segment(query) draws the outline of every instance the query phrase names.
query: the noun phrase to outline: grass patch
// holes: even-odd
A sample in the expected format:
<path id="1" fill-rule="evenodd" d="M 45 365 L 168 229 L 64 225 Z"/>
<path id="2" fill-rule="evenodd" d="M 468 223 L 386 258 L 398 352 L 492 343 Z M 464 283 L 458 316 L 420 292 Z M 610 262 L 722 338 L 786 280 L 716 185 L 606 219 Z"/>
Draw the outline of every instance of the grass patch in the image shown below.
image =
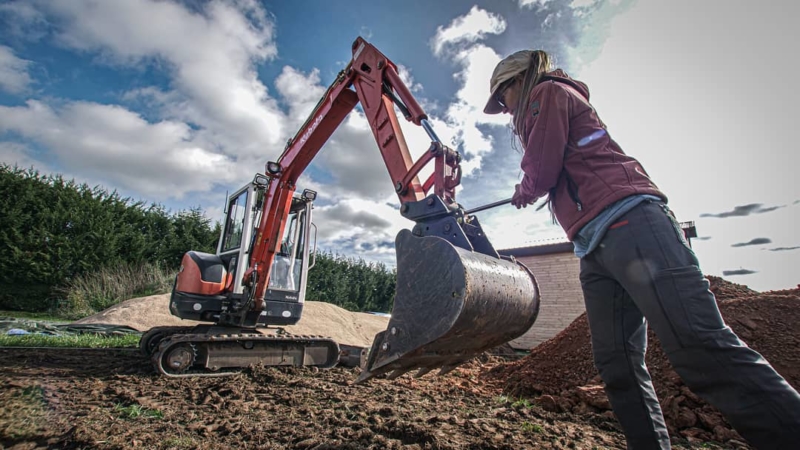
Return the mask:
<path id="1" fill-rule="evenodd" d="M 542 426 L 540 425 L 525 421 L 521 425 L 521 427 L 522 431 L 530 433 L 542 433 L 544 430 Z"/>
<path id="2" fill-rule="evenodd" d="M 504 404 L 509 403 L 511 402 L 511 398 L 507 396 L 503 395 L 502 395 L 495 397 L 494 400 L 497 403 Z"/>
<path id="3" fill-rule="evenodd" d="M 61 323 L 69 322 L 62 318 L 50 312 L 38 312 L 16 311 L 12 311 L 0 310 L 0 318 L 4 318 L 27 319 L 46 322 Z"/>
<path id="4" fill-rule="evenodd" d="M 521 398 L 511 404 L 512 408 L 519 408 L 528 409 L 532 407 L 532 406 L 531 402 L 527 399 L 526 399 Z"/>
<path id="5" fill-rule="evenodd" d="M 37 385 L 31 385 L 23 388 L 11 387 L 0 391 L 0 436 L 5 436 L 11 439 L 26 439 L 35 437 L 48 426 L 46 415 L 47 408 L 42 387 Z"/>
<path id="6" fill-rule="evenodd" d="M 522 398 L 515 399 L 512 397 L 502 395 L 494 398 L 495 403 L 496 402 L 504 405 L 508 405 L 516 409 L 528 409 L 534 406 L 528 399 Z"/>
<path id="7" fill-rule="evenodd" d="M 126 419 L 147 418 L 162 419 L 164 414 L 160 411 L 146 408 L 138 404 L 134 404 L 125 406 L 117 402 L 114 407 L 114 411 L 121 417 Z"/>
<path id="8" fill-rule="evenodd" d="M 17 336 L 0 335 L 0 347 L 68 347 L 91 348 L 117 348 L 138 347 L 140 336 L 139 334 L 133 334 L 118 336 L 102 336 L 91 334 L 83 334 L 64 336 L 59 336 L 32 334 Z"/>
<path id="9" fill-rule="evenodd" d="M 175 271 L 160 264 L 144 264 L 139 266 L 125 265 L 115 266 L 111 268 L 104 268 L 76 277 L 57 290 L 61 299 L 57 312 L 58 317 L 70 319 L 76 319 L 89 316 L 106 309 L 127 299 L 170 292 L 174 281 Z"/>
<path id="10" fill-rule="evenodd" d="M 190 437 L 185 437 L 181 437 L 173 438 L 168 438 L 163 441 L 165 447 L 169 449 L 191 449 L 197 447 L 197 443 Z"/>

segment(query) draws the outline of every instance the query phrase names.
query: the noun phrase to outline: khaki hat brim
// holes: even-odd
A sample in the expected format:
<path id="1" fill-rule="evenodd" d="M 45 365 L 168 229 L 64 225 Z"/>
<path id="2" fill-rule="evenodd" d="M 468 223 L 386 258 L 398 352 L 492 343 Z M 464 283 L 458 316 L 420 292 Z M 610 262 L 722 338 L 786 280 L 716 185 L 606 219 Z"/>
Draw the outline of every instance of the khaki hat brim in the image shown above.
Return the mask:
<path id="1" fill-rule="evenodd" d="M 486 114 L 498 114 L 503 112 L 504 108 L 495 98 L 494 92 L 492 92 L 484 108 L 483 112 Z"/>
<path id="2" fill-rule="evenodd" d="M 523 50 L 514 53 L 505 58 L 497 64 L 490 79 L 491 93 L 484 109 L 484 113 L 489 114 L 497 114 L 502 112 L 506 109 L 495 99 L 495 94 L 502 84 L 528 69 L 533 51 L 529 50 Z"/>

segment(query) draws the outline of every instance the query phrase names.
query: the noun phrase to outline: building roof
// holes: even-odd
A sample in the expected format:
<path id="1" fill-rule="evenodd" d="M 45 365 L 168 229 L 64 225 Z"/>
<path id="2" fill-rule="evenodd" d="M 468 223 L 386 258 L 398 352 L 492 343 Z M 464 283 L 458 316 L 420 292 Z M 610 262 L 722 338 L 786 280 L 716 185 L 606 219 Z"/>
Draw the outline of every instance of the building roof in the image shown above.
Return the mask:
<path id="1" fill-rule="evenodd" d="M 556 238 L 554 239 L 549 239 L 533 241 L 528 246 L 497 250 L 499 254 L 518 257 L 527 256 L 531 256 L 561 253 L 574 252 L 574 244 L 565 238 Z"/>
<path id="2" fill-rule="evenodd" d="M 498 250 L 498 254 L 519 257 L 574 252 L 574 245 L 565 237 L 559 238 L 547 239 L 531 241 L 525 246 Z M 688 222 L 681 222 L 680 226 L 689 242 L 691 242 L 691 238 L 697 237 L 696 227 L 693 221 Z"/>

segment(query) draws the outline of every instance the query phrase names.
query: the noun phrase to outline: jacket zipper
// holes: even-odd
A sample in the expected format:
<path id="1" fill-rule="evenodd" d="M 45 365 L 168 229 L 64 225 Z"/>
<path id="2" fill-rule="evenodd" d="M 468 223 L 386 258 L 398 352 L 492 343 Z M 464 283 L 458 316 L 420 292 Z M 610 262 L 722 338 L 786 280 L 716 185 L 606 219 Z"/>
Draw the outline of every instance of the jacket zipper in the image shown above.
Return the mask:
<path id="1" fill-rule="evenodd" d="M 566 170 L 564 172 L 566 176 L 567 180 L 567 189 L 570 196 L 572 200 L 576 203 L 577 211 L 582 211 L 583 207 L 579 197 L 578 196 L 578 189 L 576 184 L 572 178 Z"/>

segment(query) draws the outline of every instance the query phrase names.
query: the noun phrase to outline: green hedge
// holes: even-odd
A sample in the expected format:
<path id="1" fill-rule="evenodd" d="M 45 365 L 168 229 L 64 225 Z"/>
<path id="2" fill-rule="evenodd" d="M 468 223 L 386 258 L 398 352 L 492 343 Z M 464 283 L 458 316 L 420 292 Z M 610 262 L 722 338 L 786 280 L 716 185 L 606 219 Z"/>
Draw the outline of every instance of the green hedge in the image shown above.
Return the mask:
<path id="1" fill-rule="evenodd" d="M 40 175 L 37 170 L 0 165 L 0 309 L 41 311 L 55 307 L 54 288 L 67 284 L 75 277 L 107 267 L 153 263 L 177 268 L 186 249 L 214 252 L 220 224 L 213 228 L 198 208 L 171 214 L 161 205 L 136 202 L 100 188 L 65 180 L 59 175 Z"/>
<path id="2" fill-rule="evenodd" d="M 392 307 L 396 283 L 396 270 L 390 270 L 382 264 L 368 263 L 359 258 L 351 258 L 329 253 L 318 253 L 316 257 L 316 264 L 309 272 L 309 278 L 307 286 L 307 299 L 332 303 L 352 311 L 390 312 Z"/>

